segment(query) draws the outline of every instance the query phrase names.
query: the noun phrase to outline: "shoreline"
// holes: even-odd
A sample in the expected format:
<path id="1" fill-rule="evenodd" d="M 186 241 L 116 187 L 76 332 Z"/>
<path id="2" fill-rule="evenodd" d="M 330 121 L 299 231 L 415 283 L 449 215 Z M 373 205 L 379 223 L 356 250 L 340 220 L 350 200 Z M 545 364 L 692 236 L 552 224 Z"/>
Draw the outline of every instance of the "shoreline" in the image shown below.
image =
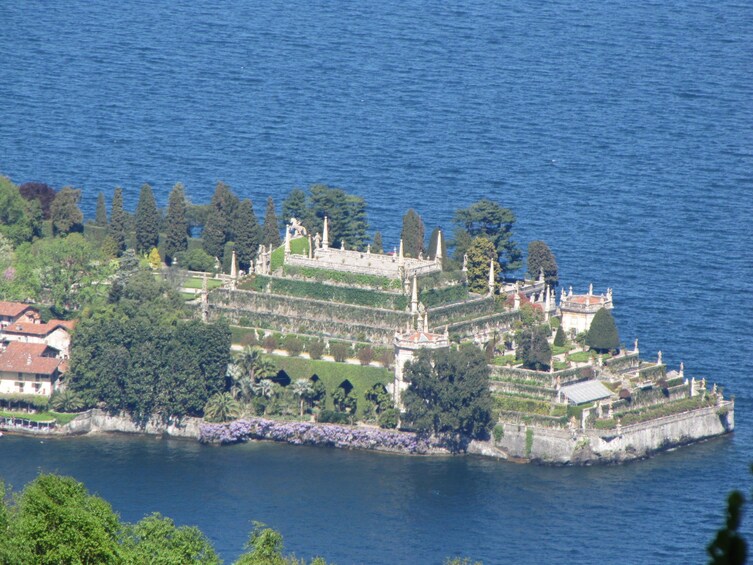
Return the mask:
<path id="1" fill-rule="evenodd" d="M 506 461 L 519 464 L 525 463 L 546 466 L 582 466 L 619 464 L 647 459 L 664 452 L 732 434 L 734 427 L 734 411 L 721 411 L 708 407 L 625 427 L 618 433 L 606 430 L 559 430 L 503 422 L 503 437 L 469 441 L 464 452 L 454 453 L 434 440 L 421 437 L 414 433 L 363 426 L 351 426 L 306 422 L 284 422 L 262 418 L 248 418 L 224 424 L 205 423 L 202 419 L 189 417 L 181 420 L 164 422 L 154 418 L 142 426 L 126 416 L 108 414 L 98 408 L 83 413 L 67 424 L 51 431 L 20 429 L 3 430 L 4 434 L 30 437 L 64 439 L 71 436 L 123 434 L 196 441 L 206 445 L 222 446 L 255 441 L 282 443 L 415 456 L 440 456 L 469 455 Z"/>

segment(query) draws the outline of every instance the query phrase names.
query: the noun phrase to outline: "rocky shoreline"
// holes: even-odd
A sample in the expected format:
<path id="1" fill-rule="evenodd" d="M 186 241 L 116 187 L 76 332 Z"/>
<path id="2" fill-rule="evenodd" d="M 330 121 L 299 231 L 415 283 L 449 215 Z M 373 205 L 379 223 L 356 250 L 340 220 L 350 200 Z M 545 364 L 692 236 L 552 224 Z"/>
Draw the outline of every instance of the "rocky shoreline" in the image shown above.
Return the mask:
<path id="1" fill-rule="evenodd" d="M 517 462 L 559 466 L 576 465 L 612 464 L 644 459 L 661 452 L 732 433 L 734 426 L 734 406 L 704 408 L 623 428 L 618 432 L 603 430 L 564 430 L 528 426 L 522 423 L 504 423 L 500 437 L 484 441 L 470 441 L 465 451 L 469 454 Z M 199 441 L 204 444 L 226 445 L 251 441 L 273 441 L 291 444 L 353 449 L 410 455 L 448 455 L 452 452 L 438 442 L 414 433 L 373 427 L 305 422 L 284 422 L 255 417 L 222 424 L 207 423 L 196 417 L 164 422 L 155 418 L 143 424 L 135 422 L 126 415 L 112 415 L 102 410 L 94 409 L 83 413 L 64 426 L 48 431 L 16 429 L 9 431 L 22 435 L 65 436 L 104 433 L 120 433 L 165 436 Z"/>

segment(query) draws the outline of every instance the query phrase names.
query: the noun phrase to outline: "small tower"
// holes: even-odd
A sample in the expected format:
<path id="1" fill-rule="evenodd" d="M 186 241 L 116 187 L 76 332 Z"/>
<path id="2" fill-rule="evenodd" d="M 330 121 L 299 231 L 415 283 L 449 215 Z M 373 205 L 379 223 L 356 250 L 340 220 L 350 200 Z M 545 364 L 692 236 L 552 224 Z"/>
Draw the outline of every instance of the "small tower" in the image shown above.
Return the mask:
<path id="1" fill-rule="evenodd" d="M 206 271 L 203 276 L 201 296 L 201 315 L 202 321 L 206 323 L 208 320 L 208 281 Z"/>
<path id="2" fill-rule="evenodd" d="M 325 214 L 323 226 L 322 245 L 322 249 L 329 249 L 329 240 L 328 219 Z"/>
<path id="3" fill-rule="evenodd" d="M 286 257 L 290 255 L 291 251 L 291 241 L 290 230 L 286 227 L 285 233 L 284 252 L 284 253 Z"/>
<path id="4" fill-rule="evenodd" d="M 418 296 L 417 281 L 417 277 L 414 273 L 412 284 L 411 303 L 411 315 L 415 317 L 418 312 Z"/>
<path id="5" fill-rule="evenodd" d="M 230 285 L 232 289 L 236 288 L 238 277 L 238 269 L 237 258 L 235 250 L 233 248 L 231 262 L 230 279 L 231 277 Z"/>
<path id="6" fill-rule="evenodd" d="M 441 230 L 438 230 L 437 235 L 437 246 L 435 256 L 435 262 L 441 267 L 443 262 L 442 241 L 442 234 Z"/>
<path id="7" fill-rule="evenodd" d="M 494 295 L 495 287 L 494 259 L 492 258 L 490 261 L 490 267 L 488 285 L 488 292 L 490 296 Z"/>
<path id="8" fill-rule="evenodd" d="M 398 256 L 398 264 L 399 266 L 403 266 L 405 261 L 404 260 L 404 248 L 403 239 L 401 238 L 400 240 Z"/>

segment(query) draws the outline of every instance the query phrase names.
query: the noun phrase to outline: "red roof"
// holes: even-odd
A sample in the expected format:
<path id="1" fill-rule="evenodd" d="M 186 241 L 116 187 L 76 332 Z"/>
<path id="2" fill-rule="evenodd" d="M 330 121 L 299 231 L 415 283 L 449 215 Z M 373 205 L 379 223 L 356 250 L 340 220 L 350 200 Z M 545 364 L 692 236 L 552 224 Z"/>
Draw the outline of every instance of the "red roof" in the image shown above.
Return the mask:
<path id="1" fill-rule="evenodd" d="M 0 316 L 6 317 L 10 317 L 14 318 L 18 316 L 27 310 L 33 308 L 26 304 L 15 302 L 0 301 Z"/>
<path id="2" fill-rule="evenodd" d="M 429 332 L 418 331 L 414 331 L 409 334 L 401 336 L 401 341 L 409 341 L 414 343 L 418 343 L 437 342 L 445 336 L 442 334 L 437 334 Z"/>
<path id="3" fill-rule="evenodd" d="M 49 348 L 44 344 L 35 344 L 12 342 L 0 356 L 0 371 L 8 372 L 53 375 L 61 363 L 60 359 L 52 357 L 44 357 L 40 356 Z"/>
<path id="4" fill-rule="evenodd" d="M 75 325 L 74 321 L 51 320 L 45 324 L 41 324 L 25 322 L 14 322 L 5 327 L 3 331 L 10 334 L 30 335 L 39 336 L 47 336 L 60 326 L 70 333 Z"/>

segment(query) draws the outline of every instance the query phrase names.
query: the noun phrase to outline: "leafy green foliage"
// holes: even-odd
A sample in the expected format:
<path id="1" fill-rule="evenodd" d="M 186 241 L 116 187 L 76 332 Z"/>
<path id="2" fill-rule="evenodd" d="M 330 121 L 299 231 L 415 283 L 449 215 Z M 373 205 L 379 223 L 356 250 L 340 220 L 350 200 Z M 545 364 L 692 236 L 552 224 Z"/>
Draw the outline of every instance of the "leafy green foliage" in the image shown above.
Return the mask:
<path id="1" fill-rule="evenodd" d="M 367 241 L 366 232 L 368 225 L 366 215 L 366 206 L 363 198 L 350 194 L 338 188 L 333 188 L 323 185 L 314 185 L 309 189 L 308 210 L 304 223 L 310 233 L 321 232 L 324 216 L 328 216 L 328 225 L 330 244 L 339 248 L 340 242 L 344 240 L 349 249 L 364 249 Z"/>
<path id="2" fill-rule="evenodd" d="M 302 267 L 286 265 L 284 269 L 285 274 L 312 279 L 319 281 L 329 281 L 358 286 L 365 286 L 373 288 L 380 288 L 386 290 L 399 290 L 402 286 L 400 279 L 392 279 L 382 276 L 350 273 L 309 267 Z"/>
<path id="3" fill-rule="evenodd" d="M 376 231 L 374 235 L 373 242 L 371 249 L 372 252 L 380 254 L 384 253 L 382 235 L 380 231 Z"/>
<path id="4" fill-rule="evenodd" d="M 474 293 L 483 295 L 488 293 L 489 287 L 489 276 L 490 262 L 494 260 L 495 278 L 499 273 L 499 264 L 496 260 L 497 255 L 494 246 L 490 240 L 483 237 L 477 237 L 472 242 L 467 251 L 468 260 L 467 267 L 468 290 Z"/>
<path id="5" fill-rule="evenodd" d="M 50 207 L 50 218 L 52 222 L 53 230 L 53 235 L 67 234 L 71 232 L 79 232 L 83 231 L 83 215 L 77 204 L 80 199 L 81 191 L 70 187 L 65 187 L 57 193 Z"/>
<path id="6" fill-rule="evenodd" d="M 107 220 L 107 213 L 105 197 L 104 193 L 100 191 L 98 195 L 95 213 L 95 217 L 94 224 L 99 227 L 106 228 L 108 223 Z"/>
<path id="7" fill-rule="evenodd" d="M 586 336 L 586 342 L 590 347 L 598 352 L 606 352 L 619 347 L 619 337 L 614 319 L 609 311 L 605 308 L 601 308 L 595 315 Z"/>
<path id="8" fill-rule="evenodd" d="M 77 412 L 83 408 L 83 402 L 74 391 L 67 388 L 63 390 L 55 392 L 50 399 L 49 403 L 50 407 L 59 412 Z"/>
<path id="9" fill-rule="evenodd" d="M 224 182 L 218 182 L 210 204 L 202 234 L 203 248 L 212 257 L 221 258 L 225 242 L 233 240 L 232 223 L 239 201 Z"/>
<path id="10" fill-rule="evenodd" d="M 538 240 L 531 242 L 528 247 L 527 268 L 529 275 L 532 279 L 538 279 L 540 273 L 543 269 L 546 284 L 552 287 L 558 285 L 558 268 L 554 254 L 545 242 Z"/>
<path id="11" fill-rule="evenodd" d="M 144 518 L 134 525 L 125 525 L 122 536 L 122 543 L 124 552 L 128 557 L 126 562 L 135 564 L 140 563 L 153 563 L 163 565 L 181 565 L 193 563 L 199 563 L 207 565 L 219 565 L 221 562 L 210 542 L 207 538 L 197 527 L 189 526 L 178 526 L 169 518 L 163 517 L 157 512 Z"/>
<path id="12" fill-rule="evenodd" d="M 127 246 L 128 221 L 128 217 L 123 207 L 123 193 L 121 188 L 117 187 L 114 192 L 111 207 L 110 220 L 108 228 L 108 235 L 115 241 L 118 252 L 117 255 L 121 255 L 125 250 Z"/>
<path id="13" fill-rule="evenodd" d="M 489 388 L 489 369 L 482 352 L 474 346 L 466 346 L 459 349 L 421 350 L 412 362 L 406 363 L 404 377 L 411 383 L 404 396 L 405 421 L 421 432 L 454 436 L 455 447 L 461 446 L 462 437 L 473 438 L 484 438 L 492 426 L 492 400 Z"/>
<path id="14" fill-rule="evenodd" d="M 141 189 L 136 210 L 134 221 L 137 253 L 142 254 L 149 253 L 151 249 L 157 247 L 159 240 L 159 230 L 161 219 L 151 187 L 147 184 L 144 184 Z"/>
<path id="15" fill-rule="evenodd" d="M 350 346 L 348 344 L 340 342 L 330 343 L 330 353 L 333 357 L 336 362 L 344 362 L 347 357 L 352 353 Z"/>
<path id="16" fill-rule="evenodd" d="M 208 398 L 224 389 L 227 366 L 229 361 L 230 331 L 226 325 L 181 320 L 182 299 L 162 281 L 157 281 L 151 272 L 120 273 L 122 281 L 113 285 L 111 296 L 113 303 L 80 320 L 72 340 L 68 386 L 81 397 L 86 407 L 103 402 L 110 411 L 126 410 L 141 422 L 156 414 L 163 416 L 201 415 Z"/>
<path id="17" fill-rule="evenodd" d="M 283 347 L 288 353 L 290 355 L 294 357 L 300 356 L 300 355 L 303 350 L 303 344 L 300 339 L 293 335 L 289 335 L 285 337 L 283 343 Z"/>
<path id="18" fill-rule="evenodd" d="M 280 229 L 276 213 L 274 201 L 270 195 L 267 199 L 265 215 L 262 230 L 262 244 L 266 246 L 270 245 L 274 248 L 280 247 L 281 242 Z"/>
<path id="19" fill-rule="evenodd" d="M 122 563 L 124 555 L 118 542 L 120 526 L 118 517 L 104 500 L 88 494 L 83 485 L 70 478 L 43 474 L 29 484 L 15 500 L 15 504 L 10 509 L 7 532 L 0 538 L 0 562 L 9 563 L 50 565 L 62 563 Z"/>
<path id="20" fill-rule="evenodd" d="M 551 359 L 552 355 L 551 348 L 548 342 L 549 330 L 548 326 L 540 326 L 536 327 L 526 327 L 520 331 L 517 338 L 518 342 L 518 347 L 516 353 L 518 359 L 523 361 L 524 366 L 529 369 L 538 370 L 548 370 L 551 364 Z"/>
<path id="21" fill-rule="evenodd" d="M 416 258 L 424 252 L 425 229 L 422 219 L 415 210 L 409 209 L 403 217 L 402 225 L 401 238 L 403 240 L 404 252 L 407 256 Z"/>
<path id="22" fill-rule="evenodd" d="M 170 192 L 166 217 L 165 228 L 164 257 L 167 264 L 171 265 L 174 257 L 179 253 L 186 251 L 188 247 L 188 222 L 186 214 L 186 198 L 183 185 L 178 182 Z"/>
<path id="23" fill-rule="evenodd" d="M 564 347 L 566 344 L 566 337 L 561 325 L 558 325 L 554 340 L 553 345 L 557 347 Z"/>
<path id="24" fill-rule="evenodd" d="M 192 248 L 187 251 L 176 254 L 179 261 L 179 265 L 183 268 L 194 271 L 207 272 L 212 272 L 215 268 L 215 259 L 207 253 L 202 248 Z"/>
<path id="25" fill-rule="evenodd" d="M 238 418 L 242 412 L 238 403 L 229 392 L 218 392 L 211 396 L 204 407 L 205 418 L 211 422 L 227 422 Z"/>
<path id="26" fill-rule="evenodd" d="M 235 236 L 235 247 L 239 268 L 249 272 L 251 266 L 256 256 L 258 248 L 261 242 L 261 230 L 256 217 L 251 200 L 245 199 L 240 202 L 235 220 L 236 224 L 234 228 Z"/>
<path id="27" fill-rule="evenodd" d="M 28 182 L 23 184 L 19 187 L 19 191 L 22 197 L 29 201 L 33 200 L 37 200 L 40 204 L 43 220 L 50 220 L 50 207 L 55 197 L 56 193 L 52 187 L 44 183 L 34 182 Z"/>
<path id="28" fill-rule="evenodd" d="M 515 216 L 513 212 L 488 199 L 483 199 L 464 209 L 458 210 L 455 214 L 454 221 L 457 226 L 455 237 L 455 256 L 458 261 L 462 261 L 463 255 L 468 249 L 473 238 L 484 237 L 492 242 L 497 252 L 497 258 L 504 272 L 513 271 L 521 266 L 521 254 L 516 244 L 512 239 L 512 228 L 515 222 Z"/>
<path id="29" fill-rule="evenodd" d="M 286 199 L 282 203 L 282 217 L 280 220 L 280 231 L 284 230 L 291 218 L 295 218 L 300 221 L 305 221 L 308 215 L 308 211 L 306 199 L 306 194 L 303 190 L 296 188 L 291 191 Z"/>
<path id="30" fill-rule="evenodd" d="M 0 176 L 0 234 L 4 235 L 15 246 L 31 239 L 34 233 L 35 228 L 28 213 L 28 203 L 21 195 L 18 188 L 6 177 Z"/>

